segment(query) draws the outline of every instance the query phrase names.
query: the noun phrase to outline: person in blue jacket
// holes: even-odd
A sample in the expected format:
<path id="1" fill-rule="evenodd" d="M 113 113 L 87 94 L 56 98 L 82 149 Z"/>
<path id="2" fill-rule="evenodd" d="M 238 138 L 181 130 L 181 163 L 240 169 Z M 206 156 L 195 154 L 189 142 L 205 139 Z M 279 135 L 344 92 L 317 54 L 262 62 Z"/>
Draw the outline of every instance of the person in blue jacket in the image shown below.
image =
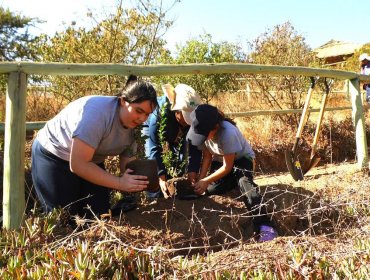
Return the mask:
<path id="1" fill-rule="evenodd" d="M 171 166 L 180 170 L 178 176 L 182 176 L 186 175 L 191 182 L 195 182 L 200 167 L 201 155 L 201 151 L 197 149 L 194 145 L 190 145 L 186 139 L 186 135 L 191 124 L 190 113 L 194 110 L 196 106 L 202 103 L 201 99 L 193 88 L 185 84 L 179 84 L 174 88 L 171 84 L 167 84 L 162 87 L 164 92 L 163 96 L 158 97 L 158 107 L 149 117 L 144 124 L 142 134 L 147 137 L 145 144 L 145 153 L 147 158 L 156 160 L 158 167 L 158 171 L 159 183 L 162 190 L 166 189 L 165 185 L 167 180 L 173 177 L 164 162 L 164 155 L 163 142 L 166 142 L 168 148 L 176 158 L 177 166 Z M 162 195 L 160 189 L 157 193 L 147 193 L 150 198 L 158 197 Z M 189 164 L 180 164 L 187 160 Z"/>

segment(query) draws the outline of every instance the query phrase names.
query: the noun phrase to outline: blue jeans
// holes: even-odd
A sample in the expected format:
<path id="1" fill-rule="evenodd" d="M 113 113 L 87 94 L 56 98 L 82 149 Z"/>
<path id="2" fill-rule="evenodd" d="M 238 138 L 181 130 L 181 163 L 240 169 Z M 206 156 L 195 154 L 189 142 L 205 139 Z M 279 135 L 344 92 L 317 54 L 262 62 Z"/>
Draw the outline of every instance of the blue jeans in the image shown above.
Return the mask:
<path id="1" fill-rule="evenodd" d="M 39 200 L 45 212 L 50 212 L 53 208 L 66 207 L 70 214 L 89 217 L 93 216 L 90 210 L 85 207 L 89 205 L 92 211 L 97 215 L 107 213 L 110 205 L 109 203 L 110 189 L 92 183 L 78 176 L 70 171 L 69 162 L 61 159 L 48 151 L 35 139 L 32 148 L 32 169 L 31 171 L 33 183 Z M 103 163 L 98 165 L 104 169 Z"/>

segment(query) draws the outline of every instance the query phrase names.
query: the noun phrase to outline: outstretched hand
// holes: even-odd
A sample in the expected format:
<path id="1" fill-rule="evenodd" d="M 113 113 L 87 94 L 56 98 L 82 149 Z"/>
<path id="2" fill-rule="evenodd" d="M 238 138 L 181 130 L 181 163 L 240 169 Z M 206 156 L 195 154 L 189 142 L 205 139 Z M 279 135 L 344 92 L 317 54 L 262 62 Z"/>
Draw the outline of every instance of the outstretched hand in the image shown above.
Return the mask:
<path id="1" fill-rule="evenodd" d="M 118 185 L 119 190 L 129 192 L 137 192 L 142 191 L 147 188 L 147 187 L 149 183 L 147 176 L 129 174 L 133 172 L 134 171 L 130 169 L 126 169 L 123 175 L 119 179 L 119 187 Z"/>

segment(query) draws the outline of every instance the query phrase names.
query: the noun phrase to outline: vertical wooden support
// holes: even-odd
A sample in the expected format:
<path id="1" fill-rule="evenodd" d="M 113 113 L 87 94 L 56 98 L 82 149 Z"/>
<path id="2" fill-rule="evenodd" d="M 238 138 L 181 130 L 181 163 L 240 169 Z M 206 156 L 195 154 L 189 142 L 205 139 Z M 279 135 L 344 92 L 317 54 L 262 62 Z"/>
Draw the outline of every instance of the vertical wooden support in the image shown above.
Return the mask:
<path id="1" fill-rule="evenodd" d="M 27 77 L 25 73 L 19 72 L 10 72 L 8 79 L 8 85 L 6 97 L 6 110 L 4 148 L 4 167 L 3 190 L 3 227 L 10 229 L 18 229 L 22 222 L 25 206 L 25 201 L 24 184 L 25 172 L 24 155 L 26 130 L 25 121 Z"/>
<path id="2" fill-rule="evenodd" d="M 356 150 L 358 165 L 360 169 L 369 169 L 368 162 L 367 140 L 366 136 L 365 121 L 363 111 L 362 102 L 362 98 L 360 90 L 360 86 L 359 79 L 357 78 L 355 79 L 351 79 L 349 83 L 349 91 L 351 96 L 352 110 L 352 117 L 355 130 L 356 146 Z"/>

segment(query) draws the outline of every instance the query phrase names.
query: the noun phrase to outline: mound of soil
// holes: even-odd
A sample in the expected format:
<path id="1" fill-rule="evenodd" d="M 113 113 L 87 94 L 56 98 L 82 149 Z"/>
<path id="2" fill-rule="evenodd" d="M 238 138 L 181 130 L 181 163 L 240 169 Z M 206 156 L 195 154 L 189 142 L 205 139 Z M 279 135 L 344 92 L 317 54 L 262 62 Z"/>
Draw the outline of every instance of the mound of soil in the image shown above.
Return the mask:
<path id="1" fill-rule="evenodd" d="M 356 145 L 353 124 L 351 118 L 338 122 L 323 123 L 318 141 L 317 152 L 321 158 L 318 166 L 324 166 L 327 164 L 344 162 L 350 160 L 355 160 L 356 154 Z M 256 154 L 257 172 L 262 174 L 287 171 L 284 154 L 286 150 L 291 150 L 295 139 L 295 132 L 287 139 L 281 136 L 277 130 L 277 137 L 271 137 L 270 143 L 254 143 L 253 148 Z M 303 166 L 304 166 L 310 158 L 312 147 L 313 138 L 316 128 L 316 123 L 308 122 L 303 131 L 297 151 L 297 156 Z M 370 144 L 370 131 L 368 128 L 366 133 L 369 147 Z"/>
<path id="2" fill-rule="evenodd" d="M 145 247 L 155 245 L 170 249 L 178 249 L 177 254 L 201 252 L 212 250 L 213 252 L 231 248 L 243 242 L 255 242 L 251 215 L 245 207 L 239 196 L 237 188 L 223 196 L 202 197 L 194 200 L 168 199 L 161 198 L 150 202 L 142 201 L 135 210 L 123 214 L 115 220 L 125 233 L 120 237 L 126 242 Z M 288 184 L 274 184 L 266 186 L 260 186 L 260 191 L 263 196 L 263 202 L 267 204 L 277 230 L 280 236 L 330 233 L 333 232 L 333 226 L 338 215 L 335 211 L 325 206 L 324 202 L 312 192 L 300 187 L 294 187 Z"/>
<path id="3" fill-rule="evenodd" d="M 209 248 L 213 246 L 227 247 L 237 240 L 244 240 L 250 238 L 253 233 L 250 226 L 250 218 L 246 217 L 246 211 L 242 203 L 230 196 L 226 197 L 215 196 L 213 197 L 204 197 L 193 200 L 182 200 L 173 198 L 169 199 L 160 198 L 150 203 L 143 202 L 133 211 L 125 213 L 118 220 L 120 225 L 126 225 L 122 228 L 128 229 L 124 236 L 126 242 L 132 242 L 135 240 L 142 245 L 147 246 L 159 245 L 163 247 L 172 248 L 177 248 L 183 250 L 190 250 L 185 248 L 191 248 L 204 247 Z"/>
<path id="4" fill-rule="evenodd" d="M 168 192 L 170 197 L 174 196 L 179 199 L 194 199 L 199 198 L 199 195 L 195 193 L 194 189 L 192 185 L 191 181 L 184 177 L 181 177 L 177 178 L 173 178 L 167 181 L 166 184 Z"/>

